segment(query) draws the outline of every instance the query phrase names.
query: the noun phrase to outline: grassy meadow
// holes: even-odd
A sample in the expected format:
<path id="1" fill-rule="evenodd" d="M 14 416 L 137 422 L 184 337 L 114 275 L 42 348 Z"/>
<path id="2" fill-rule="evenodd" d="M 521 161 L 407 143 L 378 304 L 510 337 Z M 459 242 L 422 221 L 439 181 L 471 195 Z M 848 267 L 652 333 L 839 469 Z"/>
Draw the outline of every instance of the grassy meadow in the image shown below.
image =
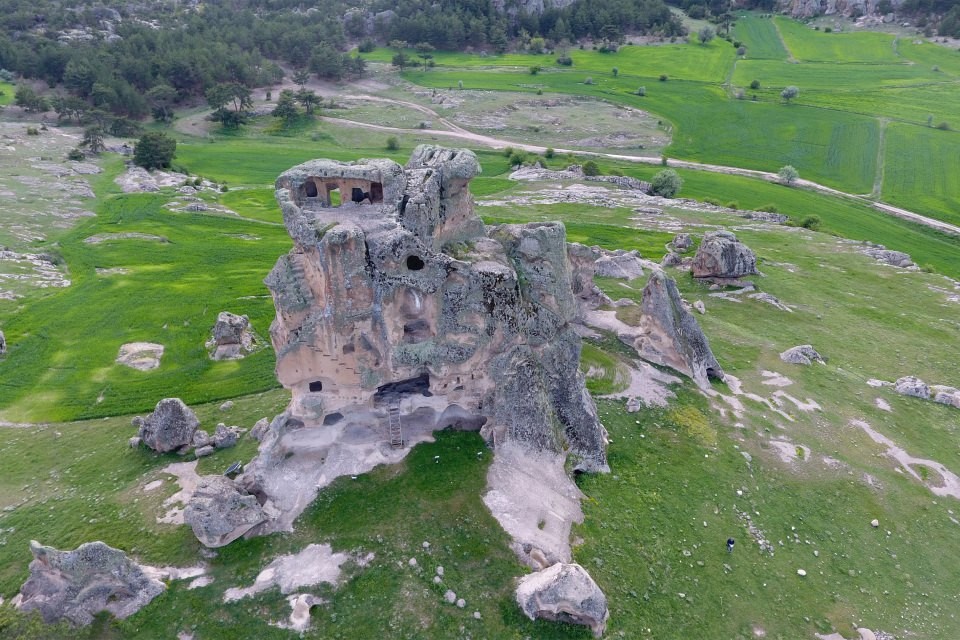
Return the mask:
<path id="1" fill-rule="evenodd" d="M 835 632 L 851 640 L 859 626 L 920 640 L 960 637 L 956 608 L 960 543 L 957 499 L 933 493 L 943 484 L 934 467 L 916 461 L 908 474 L 851 421 L 862 420 L 917 458 L 960 472 L 960 411 L 866 384 L 915 374 L 930 384 L 960 385 L 956 284 L 960 276 L 960 239 L 882 214 L 856 201 L 740 176 L 681 169 L 682 196 L 744 210 L 775 208 L 796 223 L 813 214 L 821 219 L 820 231 L 756 222 L 732 215 L 665 206 L 659 216 L 588 204 L 522 204 L 524 193 L 557 183 L 517 183 L 504 152 L 477 149 L 483 172 L 470 186 L 487 224 L 562 220 L 570 240 L 660 259 L 675 232 L 732 228 L 759 256 L 756 286 L 791 310 L 693 280 L 687 272 L 670 269 L 686 301 L 704 301 L 706 314 L 696 316 L 729 380 L 703 393 L 688 381 L 673 387 L 670 405 L 628 413 L 622 401 L 596 400 L 609 435 L 610 474 L 577 477 L 586 520 L 573 528 L 574 559 L 587 568 L 610 600 L 609 638 L 809 638 Z M 591 638 L 585 629 L 524 619 L 513 600 L 514 578 L 526 572 L 509 549 L 509 539 L 481 501 L 492 453 L 475 433 L 441 432 L 398 464 L 333 482 L 301 516 L 291 532 L 235 542 L 207 558 L 188 528 L 156 522 L 177 486 L 163 468 L 184 458 L 128 448 L 131 415 L 147 413 L 161 397 L 179 396 L 196 409 L 205 430 L 220 422 L 248 427 L 285 409 L 290 396 L 276 383 L 270 346 L 240 361 L 213 362 L 203 346 L 219 310 L 246 314 L 264 340 L 275 311 L 262 279 L 291 244 L 274 201 L 273 182 L 281 172 L 310 158 L 390 157 L 403 164 L 416 143 L 457 144 L 413 127 L 401 134 L 305 120 L 286 132 L 262 117 L 238 132 L 180 133 L 175 168 L 228 186 L 199 196 L 238 214 L 172 211 L 175 190 L 124 195 L 113 181 L 124 167 L 115 155 L 99 159 L 105 173 L 91 178 L 95 214 L 34 244 L 57 255 L 73 284 L 0 303 L 0 322 L 10 349 L 0 361 L 0 421 L 44 423 L 0 428 L 0 597 L 9 602 L 28 575 L 30 539 L 65 549 L 99 538 L 154 566 L 205 564 L 214 583 L 194 590 L 177 580 L 146 609 L 121 622 L 102 615 L 88 629 L 49 626 L 0 604 L 0 637 L 31 639 L 222 638 L 293 638 L 295 633 L 269 625 L 290 615 L 286 599 L 275 588 L 238 602 L 222 603 L 225 588 L 249 585 L 273 557 L 325 541 L 338 551 L 376 555 L 367 567 L 348 565 L 342 586 L 309 589 L 327 601 L 313 608 L 307 638 Z M 437 53 L 435 69 L 406 69 L 401 78 L 421 88 L 503 92 L 529 103 L 569 94 L 654 112 L 672 137 L 667 156 L 765 170 L 793 163 L 805 178 L 958 223 L 960 133 L 927 126 L 925 112 L 948 120 L 957 94 L 960 53 L 883 34 L 819 32 L 788 19 L 744 15 L 733 29 L 749 50 L 742 59 L 727 41 L 624 47 L 614 54 L 572 49 L 573 67 L 560 67 L 547 55 Z M 611 334 L 602 332 L 585 340 L 580 365 L 594 397 L 622 391 L 629 384 L 632 353 Z M 166 347 L 159 369 L 138 372 L 113 363 L 121 343 L 155 341 Z M 208 475 L 256 455 L 256 443 L 247 438 L 198 462 L 198 472 Z M 924 271 L 895 270 L 859 253 L 865 240 L 908 252 Z M 600 170 L 649 180 L 662 167 L 596 158 Z M 782 363 L 779 352 L 807 342 L 828 361 L 807 367 Z M 596 280 L 608 296 L 640 300 L 646 275 L 632 281 Z M 365 105 L 358 120 L 402 126 L 407 110 Z M 788 83 L 800 86 L 800 98 L 782 105 L 778 92 Z M 542 162 L 554 170 L 587 158 L 558 156 Z M 443 601 L 448 587 L 468 602 L 463 610 Z M 617 318 L 636 324 L 635 307 L 620 307 Z M 387 63 L 393 51 L 380 48 L 367 58 Z M 386 151 L 387 136 L 397 135 L 401 149 Z M 446 568 L 441 585 L 432 580 L 437 565 Z"/>

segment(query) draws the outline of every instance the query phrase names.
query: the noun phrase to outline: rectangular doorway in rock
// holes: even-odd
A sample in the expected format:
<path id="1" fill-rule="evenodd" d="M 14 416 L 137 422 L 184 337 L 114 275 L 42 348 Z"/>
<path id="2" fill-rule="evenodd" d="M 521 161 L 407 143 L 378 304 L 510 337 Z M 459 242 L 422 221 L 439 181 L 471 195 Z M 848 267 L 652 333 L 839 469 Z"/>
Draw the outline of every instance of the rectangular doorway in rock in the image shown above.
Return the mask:
<path id="1" fill-rule="evenodd" d="M 340 206 L 341 202 L 341 196 L 339 186 L 335 185 L 327 185 L 327 203 L 329 207 L 334 207 Z"/>

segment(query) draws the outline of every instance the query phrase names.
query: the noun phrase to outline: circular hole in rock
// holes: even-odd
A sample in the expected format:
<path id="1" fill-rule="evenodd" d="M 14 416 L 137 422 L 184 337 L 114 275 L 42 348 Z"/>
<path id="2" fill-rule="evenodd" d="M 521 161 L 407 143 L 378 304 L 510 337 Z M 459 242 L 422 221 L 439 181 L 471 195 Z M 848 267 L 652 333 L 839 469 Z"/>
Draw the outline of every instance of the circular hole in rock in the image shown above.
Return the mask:
<path id="1" fill-rule="evenodd" d="M 406 260 L 406 265 L 409 270 L 417 271 L 423 269 L 425 265 L 424 261 L 419 257 L 415 255 L 409 255 Z"/>

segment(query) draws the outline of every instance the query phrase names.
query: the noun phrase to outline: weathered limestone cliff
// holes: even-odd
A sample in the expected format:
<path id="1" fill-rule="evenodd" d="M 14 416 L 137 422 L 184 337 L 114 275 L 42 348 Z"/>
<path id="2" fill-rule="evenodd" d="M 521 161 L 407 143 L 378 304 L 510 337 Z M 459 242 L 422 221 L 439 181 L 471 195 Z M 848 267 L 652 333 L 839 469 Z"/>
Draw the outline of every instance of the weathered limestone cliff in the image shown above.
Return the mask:
<path id="1" fill-rule="evenodd" d="M 606 471 L 606 435 L 578 368 L 581 341 L 571 325 L 580 309 L 572 289 L 564 226 L 556 222 L 486 228 L 474 212 L 468 182 L 481 171 L 472 151 L 419 146 L 405 167 L 384 159 L 346 163 L 316 159 L 288 170 L 277 180 L 277 198 L 295 247 L 278 261 L 266 281 L 278 312 L 271 329 L 279 381 L 292 392 L 292 403 L 264 435 L 259 454 L 239 480 L 240 486 L 281 513 L 259 531 L 287 528 L 323 485 L 340 475 L 361 473 L 380 463 L 398 461 L 409 446 L 444 428 L 479 430 L 495 451 L 508 444 L 536 454 L 571 455 L 578 471 Z"/>

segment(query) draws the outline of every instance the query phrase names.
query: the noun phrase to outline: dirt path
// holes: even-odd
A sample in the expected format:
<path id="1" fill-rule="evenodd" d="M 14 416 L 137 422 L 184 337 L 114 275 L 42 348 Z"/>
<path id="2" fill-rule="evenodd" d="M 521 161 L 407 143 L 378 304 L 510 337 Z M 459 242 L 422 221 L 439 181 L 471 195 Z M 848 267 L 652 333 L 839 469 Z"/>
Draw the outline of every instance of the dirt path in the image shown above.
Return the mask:
<path id="1" fill-rule="evenodd" d="M 782 45 L 788 56 L 787 62 L 791 63 L 796 63 L 797 61 L 787 44 L 776 22 L 773 18 L 770 18 L 774 27 L 776 33 Z"/>
<path id="2" fill-rule="evenodd" d="M 470 132 L 450 123 L 428 108 L 410 103 L 382 98 L 375 99 L 415 107 L 418 111 L 435 116 L 451 130 L 433 129 L 419 129 L 415 130 L 357 122 L 341 118 L 323 117 L 325 121 L 346 126 L 352 126 L 394 133 L 419 133 L 436 137 L 445 137 L 462 139 L 495 149 L 512 148 L 540 155 L 546 151 L 545 147 L 521 143 Z M 871 207 L 881 212 L 914 222 L 948 234 L 960 236 L 960 226 L 944 222 L 898 207 L 873 201 L 866 196 L 844 192 L 809 180 L 799 179 L 793 184 L 800 187 L 837 197 L 845 198 Z M 689 161 L 669 159 L 666 166 L 756 178 L 772 182 L 778 182 L 777 173 Z M 556 153 L 565 154 L 569 153 L 645 164 L 658 165 L 662 163 L 662 158 L 587 151 L 576 149 L 554 148 Z"/>

